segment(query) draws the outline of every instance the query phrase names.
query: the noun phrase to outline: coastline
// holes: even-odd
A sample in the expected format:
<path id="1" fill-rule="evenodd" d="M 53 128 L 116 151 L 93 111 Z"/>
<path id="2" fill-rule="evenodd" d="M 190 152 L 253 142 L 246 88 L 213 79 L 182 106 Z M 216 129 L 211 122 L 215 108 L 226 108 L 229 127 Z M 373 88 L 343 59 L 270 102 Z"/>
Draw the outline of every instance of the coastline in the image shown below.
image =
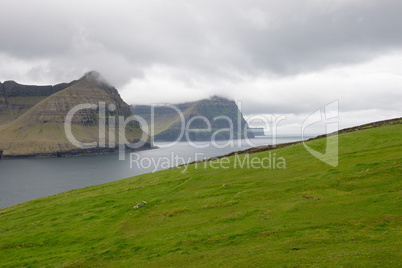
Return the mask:
<path id="1" fill-rule="evenodd" d="M 186 163 L 182 162 L 173 166 L 164 169 L 172 169 L 179 167 L 197 163 L 211 161 L 231 156 L 235 156 L 241 154 L 251 154 L 260 152 L 273 150 L 301 143 L 304 142 L 301 140 L 294 139 L 286 142 L 275 145 L 261 145 L 245 149 L 237 149 L 237 151 L 225 151 L 217 150 L 215 156 L 206 155 L 205 159 L 193 161 L 190 158 Z M 66 163 L 76 163 L 70 167 L 74 166 L 77 172 L 83 172 L 84 176 L 91 176 L 97 173 L 95 172 L 89 173 L 83 170 L 79 171 L 81 169 L 76 167 L 90 166 L 99 160 L 92 161 L 91 159 L 83 161 L 79 160 L 74 162 L 75 156 L 85 156 L 110 155 L 119 152 L 115 150 L 103 150 L 103 154 L 96 150 L 90 151 L 86 150 L 85 152 L 75 151 L 73 155 L 70 151 L 68 154 L 59 157 L 71 158 Z M 316 137 L 304 140 L 305 141 L 313 140 L 328 136 L 350 132 L 361 129 L 365 129 L 388 125 L 402 124 L 402 118 L 396 118 L 394 119 L 386 120 L 344 129 L 327 135 L 319 135 Z M 117 171 L 117 169 L 124 170 L 120 165 L 109 161 L 107 165 L 117 166 L 117 168 L 114 172 L 107 175 L 106 177 L 112 177 L 116 180 L 132 177 L 147 173 L 153 173 L 152 168 L 147 171 L 132 174 L 132 168 L 130 167 L 129 172 L 123 171 Z M 59 189 L 54 193 L 45 193 L 31 199 L 22 201 L 14 204 L 18 204 L 45 196 L 49 196 L 55 194 L 77 188 L 75 186 L 71 188 L 68 187 L 59 192 Z M 57 158 L 54 154 L 49 157 L 48 155 L 35 155 L 35 157 L 21 157 L 7 158 L 11 160 L 18 159 L 40 158 L 43 159 L 55 159 Z M 80 188 L 109 182 L 106 178 L 98 183 L 89 182 L 85 184 L 80 183 Z M 166 157 L 166 150 L 159 152 L 156 151 L 150 154 L 160 157 Z M 148 148 L 142 148 L 135 150 L 127 150 L 127 152 L 138 151 L 147 151 L 151 149 L 155 149 L 160 147 L 153 146 Z M 17 161 L 12 165 L 17 167 L 19 163 L 24 163 L 24 161 L 21 162 Z M 24 174 L 28 175 L 30 171 L 26 170 Z M 68 173 L 73 177 L 77 177 L 73 173 Z M 56 163 L 62 164 L 63 160 Z M 51 170 L 49 174 L 53 174 Z M 170 148 L 169 151 L 173 151 Z M 101 160 L 104 159 L 102 156 Z M 110 159 L 110 157 L 105 158 Z"/>
<path id="2" fill-rule="evenodd" d="M 301 143 L 305 141 L 310 141 L 326 137 L 352 132 L 360 130 L 368 129 L 373 128 L 390 125 L 402 124 L 402 117 L 398 117 L 400 118 L 389 119 L 361 125 L 353 127 L 343 129 L 327 134 L 322 134 L 310 139 L 278 144 L 274 145 L 264 145 L 258 146 L 243 150 L 232 152 L 228 154 L 209 158 L 203 160 L 195 161 L 185 164 L 178 166 L 183 166 L 198 163 L 217 160 L 220 159 L 232 156 L 239 154 L 250 154 L 274 150 L 294 145 Z"/>
<path id="3" fill-rule="evenodd" d="M 78 156 L 91 155 L 100 155 L 105 154 L 116 153 L 119 151 L 119 147 L 117 146 L 113 148 L 76 149 L 65 152 L 40 153 L 36 154 L 16 155 L 5 155 L 1 149 L 0 151 L 0 160 L 15 159 L 40 158 L 70 157 Z M 202 160 L 190 162 L 190 163 L 180 165 L 178 166 L 182 166 L 200 162 L 211 161 L 235 155 L 236 154 L 248 154 L 261 152 L 273 150 L 297 144 L 303 142 L 303 140 L 294 142 L 284 143 L 273 145 L 265 145 L 253 147 L 245 150 L 236 151 L 231 153 Z M 355 131 L 365 129 L 373 128 L 382 126 L 398 124 L 402 124 L 402 117 L 397 118 L 389 119 L 361 125 L 343 129 L 332 133 L 319 135 L 313 138 L 304 141 L 309 141 L 321 138 Z M 128 147 L 127 146 L 125 150 L 128 152 L 140 151 L 144 150 L 157 149 L 158 147 L 154 145 L 147 143 L 146 146 L 137 149 L 133 149 Z"/>
<path id="4" fill-rule="evenodd" d="M 113 148 L 104 148 L 82 149 L 76 149 L 64 152 L 40 153 L 36 154 L 14 155 L 4 155 L 0 149 L 0 160 L 17 159 L 41 158 L 53 158 L 68 157 L 83 156 L 98 155 L 118 153 L 120 148 L 117 146 Z M 127 147 L 125 149 L 126 152 L 130 152 L 148 150 L 157 149 L 158 146 L 148 144 L 140 148 L 134 149 Z"/>

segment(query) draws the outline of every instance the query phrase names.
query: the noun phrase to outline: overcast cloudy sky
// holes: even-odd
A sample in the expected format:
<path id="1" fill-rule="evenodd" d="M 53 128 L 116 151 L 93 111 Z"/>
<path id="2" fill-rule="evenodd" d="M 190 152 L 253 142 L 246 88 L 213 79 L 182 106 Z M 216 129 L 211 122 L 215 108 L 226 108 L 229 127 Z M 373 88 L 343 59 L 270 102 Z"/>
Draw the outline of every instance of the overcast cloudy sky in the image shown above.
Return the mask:
<path id="1" fill-rule="evenodd" d="M 31 84 L 52 84 L 76 79 L 88 70 L 97 70 L 118 89 L 124 100 L 130 104 L 173 103 L 196 100 L 217 94 L 241 101 L 243 112 L 249 117 L 254 114 L 284 114 L 289 118 L 282 126 L 290 128 L 308 115 L 332 101 L 339 100 L 341 127 L 394 117 L 402 116 L 402 0 L 289 0 L 274 1 L 266 0 L 213 0 L 185 1 L 167 0 L 127 1 L 123 0 L 103 1 L 1 0 L 0 30 L 0 81 L 9 80 Z"/>

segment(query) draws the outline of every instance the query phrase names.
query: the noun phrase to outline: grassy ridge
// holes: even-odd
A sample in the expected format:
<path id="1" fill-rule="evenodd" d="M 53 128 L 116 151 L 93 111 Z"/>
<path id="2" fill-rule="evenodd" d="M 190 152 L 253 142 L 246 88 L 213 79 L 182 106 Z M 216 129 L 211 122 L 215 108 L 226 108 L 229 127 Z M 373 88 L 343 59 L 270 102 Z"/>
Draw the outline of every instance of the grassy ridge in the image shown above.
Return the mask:
<path id="1" fill-rule="evenodd" d="M 402 125 L 392 125 L 343 134 L 339 136 L 339 167 L 333 168 L 310 156 L 301 144 L 272 151 L 253 154 L 249 158 L 282 157 L 286 160 L 286 169 L 252 169 L 233 167 L 235 157 L 230 157 L 230 169 L 213 169 L 210 164 L 205 168 L 201 164 L 167 170 L 101 185 L 76 190 L 32 201 L 0 210 L 0 265 L 7 266 L 181 266 L 330 266 L 363 267 L 386 266 L 397 267 L 401 258 L 401 235 L 402 212 L 401 206 L 402 148 Z M 325 139 L 309 141 L 309 146 L 322 150 L 325 146 Z M 133 205 L 143 200 L 149 203 L 136 210 L 132 209 Z"/>

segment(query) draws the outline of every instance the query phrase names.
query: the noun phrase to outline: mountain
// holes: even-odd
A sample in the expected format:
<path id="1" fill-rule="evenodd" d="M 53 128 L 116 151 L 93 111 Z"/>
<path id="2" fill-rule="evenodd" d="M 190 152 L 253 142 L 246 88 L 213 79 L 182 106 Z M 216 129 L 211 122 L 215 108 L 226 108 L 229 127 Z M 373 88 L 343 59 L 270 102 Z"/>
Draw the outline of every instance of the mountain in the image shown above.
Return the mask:
<path id="1" fill-rule="evenodd" d="M 339 132 L 339 165 L 335 167 L 329 166 L 310 154 L 301 143 L 273 150 L 247 154 L 248 151 L 222 159 L 193 164 L 138 176 L 105 184 L 74 190 L 12 206 L 0 210 L 0 263 L 5 267 L 365 267 L 398 267 L 401 259 L 402 233 L 401 200 L 402 178 L 402 119 L 387 123 L 371 124 Z M 305 141 L 306 145 L 317 150 L 325 150 L 327 138 Z M 286 159 L 286 168 L 276 167 L 275 160 Z M 264 164 L 250 168 L 249 162 Z M 145 202 L 133 211 L 134 205 Z"/>
<path id="2" fill-rule="evenodd" d="M 119 128 L 115 126 L 115 131 L 109 131 L 109 119 L 113 118 L 117 123 L 119 116 L 127 118 L 133 115 L 129 107 L 121 98 L 116 89 L 112 86 L 97 72 L 88 72 L 80 79 L 67 84 L 63 84 L 52 87 L 40 87 L 24 86 L 14 87 L 14 91 L 6 90 L 7 96 L 14 95 L 19 101 L 19 107 L 13 110 L 18 110 L 16 120 L 0 125 L 0 149 L 4 158 L 23 157 L 59 156 L 82 154 L 93 154 L 117 151 L 119 142 Z M 94 104 L 96 109 L 89 108 L 78 110 L 72 118 L 71 133 L 73 138 L 82 143 L 98 143 L 94 148 L 81 148 L 71 143 L 66 133 L 65 124 L 66 116 L 72 108 L 87 103 Z M 137 121 L 130 121 L 125 130 L 127 141 L 131 143 L 139 141 L 143 133 Z M 147 148 L 151 147 L 148 137 L 142 147 Z M 5 113 L 3 108 L 3 118 L 10 120 L 10 116 Z M 103 102 L 105 106 L 104 117 L 100 109 Z M 30 103 L 25 108 L 20 105 L 25 102 Z M 25 89 L 18 91 L 15 89 Z"/>
<path id="3" fill-rule="evenodd" d="M 188 134 L 189 138 L 194 141 L 209 140 L 213 137 L 216 140 L 225 140 L 230 139 L 230 132 L 224 129 L 231 128 L 228 118 L 233 123 L 233 139 L 246 138 L 244 137 L 254 138 L 254 135 L 248 131 L 248 125 L 234 101 L 213 95 L 210 99 L 206 99 L 194 102 L 183 103 L 174 105 L 182 114 L 184 119 L 185 124 L 191 130 Z M 182 128 L 182 122 L 179 112 L 172 108 L 167 106 L 158 106 L 154 107 L 154 122 L 152 125 L 151 114 L 152 107 L 145 105 L 132 106 L 132 110 L 135 115 L 140 116 L 145 119 L 149 126 L 148 133 L 151 133 L 150 129 L 154 127 L 154 141 L 173 141 L 179 139 Z M 207 131 L 208 126 L 206 121 L 210 123 L 211 131 Z M 181 140 L 185 140 L 186 138 L 184 133 Z"/>

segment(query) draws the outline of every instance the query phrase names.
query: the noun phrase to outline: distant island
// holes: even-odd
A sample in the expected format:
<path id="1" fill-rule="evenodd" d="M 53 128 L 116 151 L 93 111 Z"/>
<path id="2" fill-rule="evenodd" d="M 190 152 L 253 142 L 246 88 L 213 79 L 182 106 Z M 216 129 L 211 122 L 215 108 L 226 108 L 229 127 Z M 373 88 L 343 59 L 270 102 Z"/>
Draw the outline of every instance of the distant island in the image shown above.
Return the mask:
<path id="1" fill-rule="evenodd" d="M 255 136 L 265 136 L 264 128 L 249 128 L 249 132 L 250 130 L 254 135 Z"/>
<path id="2" fill-rule="evenodd" d="M 172 105 L 180 111 L 184 118 L 184 126 L 178 111 L 166 105 L 152 107 L 148 105 L 136 105 L 131 107 L 134 114 L 140 116 L 145 119 L 149 126 L 148 133 L 153 129 L 153 137 L 155 141 L 164 141 L 187 140 L 187 137 L 191 141 L 220 140 L 254 138 L 253 132 L 249 130 L 249 126 L 234 101 L 229 99 L 217 96 L 213 96 L 210 98 L 197 101 L 177 104 Z M 188 131 L 187 136 L 182 132 L 183 128 L 187 126 Z M 152 108 L 154 109 L 153 124 L 151 118 L 151 112 Z M 232 129 L 232 138 L 229 129 Z"/>
<path id="3" fill-rule="evenodd" d="M 99 73 L 93 71 L 87 73 L 79 79 L 68 83 L 64 83 L 51 86 L 36 86 L 22 85 L 12 81 L 6 81 L 0 84 L 0 158 L 38 157 L 58 157 L 62 156 L 116 152 L 119 147 L 119 137 L 118 129 L 109 128 L 112 117 L 117 123 L 119 117 L 127 118 L 133 115 L 131 109 L 121 98 L 117 90 L 104 79 Z M 71 119 L 71 134 L 78 142 L 88 144 L 98 144 L 95 146 L 90 146 L 82 148 L 72 144 L 66 135 L 65 122 L 67 114 L 75 107 L 84 104 L 93 104 L 91 108 L 85 107 L 76 111 Z M 138 122 L 134 120 L 127 123 L 125 130 L 125 138 L 130 144 L 139 141 L 144 135 Z M 145 140 L 140 149 L 148 149 L 152 147 L 149 137 L 145 136 Z M 103 106 L 105 114 L 99 111 Z"/>

